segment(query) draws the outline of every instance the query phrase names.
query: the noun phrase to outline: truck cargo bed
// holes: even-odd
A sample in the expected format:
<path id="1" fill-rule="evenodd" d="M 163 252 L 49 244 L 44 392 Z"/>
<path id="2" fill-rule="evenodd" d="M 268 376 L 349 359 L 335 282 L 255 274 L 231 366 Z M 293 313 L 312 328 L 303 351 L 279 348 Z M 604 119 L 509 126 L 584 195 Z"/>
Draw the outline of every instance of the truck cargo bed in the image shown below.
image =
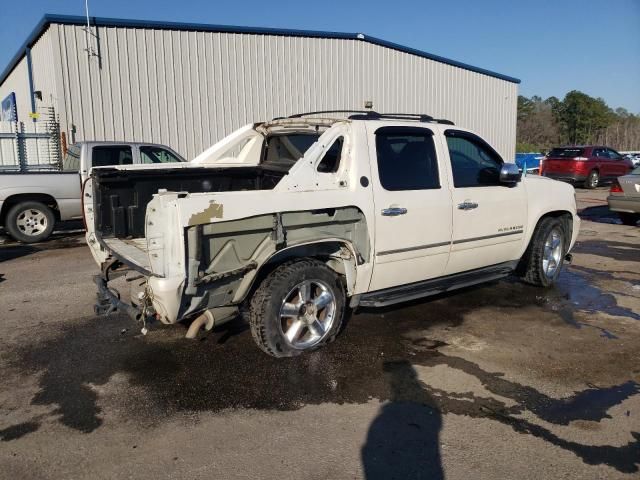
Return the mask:
<path id="1" fill-rule="evenodd" d="M 94 180 L 95 232 L 102 239 L 110 238 L 127 239 L 143 238 L 145 233 L 145 219 L 146 207 L 152 196 L 162 189 L 170 191 L 194 193 L 251 190 L 271 190 L 288 171 L 275 167 L 251 166 L 249 167 L 234 167 L 212 168 L 201 167 L 172 169 L 123 170 L 114 168 L 95 169 L 93 174 Z"/>

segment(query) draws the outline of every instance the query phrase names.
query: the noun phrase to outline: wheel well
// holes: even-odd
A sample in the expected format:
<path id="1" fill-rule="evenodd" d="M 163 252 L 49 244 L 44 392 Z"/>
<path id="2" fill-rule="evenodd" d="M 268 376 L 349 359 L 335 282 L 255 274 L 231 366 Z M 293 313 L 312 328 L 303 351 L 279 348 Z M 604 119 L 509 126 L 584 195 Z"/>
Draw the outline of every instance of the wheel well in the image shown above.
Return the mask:
<path id="1" fill-rule="evenodd" d="M 565 243 L 567 247 L 570 243 L 573 233 L 573 217 L 570 211 L 559 210 L 546 213 L 539 218 L 536 224 L 536 228 L 541 221 L 545 218 L 551 217 L 554 218 L 558 218 L 562 220 L 564 228 L 567 233 L 567 238 L 565 239 Z"/>
<path id="2" fill-rule="evenodd" d="M 33 193 L 27 193 L 25 194 L 16 194 L 9 197 L 5 200 L 2 206 L 2 210 L 0 213 L 0 221 L 4 223 L 7 213 L 11 207 L 22 202 L 33 201 L 40 202 L 50 207 L 57 221 L 60 217 L 57 202 L 53 196 L 47 194 Z"/>
<path id="3" fill-rule="evenodd" d="M 534 233 L 541 221 L 546 218 L 559 218 L 562 222 L 567 235 L 565 239 L 565 248 L 568 249 L 573 233 L 573 216 L 571 212 L 563 210 L 558 210 L 545 213 L 545 214 L 539 217 L 533 230 L 526 249 L 516 269 L 516 273 L 521 273 L 525 267 L 530 253 L 531 247 L 534 237 Z"/>
<path id="4" fill-rule="evenodd" d="M 334 271 L 345 278 L 345 285 L 348 293 L 352 290 L 351 286 L 355 280 L 355 272 L 357 264 L 357 260 L 354 256 L 353 249 L 347 242 L 333 241 L 325 241 L 316 243 L 294 246 L 277 252 L 268 259 L 265 263 L 261 265 L 253 282 L 253 284 L 245 298 L 249 298 L 252 292 L 262 281 L 267 276 L 280 265 L 290 260 L 298 258 L 313 258 L 318 259 L 324 262 Z"/>

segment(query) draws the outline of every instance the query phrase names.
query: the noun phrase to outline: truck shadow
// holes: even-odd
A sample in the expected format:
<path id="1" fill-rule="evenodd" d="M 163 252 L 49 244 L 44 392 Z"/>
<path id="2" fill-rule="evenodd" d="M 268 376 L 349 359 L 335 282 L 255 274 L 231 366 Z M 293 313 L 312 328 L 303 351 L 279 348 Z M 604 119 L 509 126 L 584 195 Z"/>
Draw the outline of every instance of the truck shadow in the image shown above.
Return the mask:
<path id="1" fill-rule="evenodd" d="M 454 330 L 463 324 L 468 313 L 479 308 L 492 308 L 506 318 L 521 308 L 533 307 L 561 319 L 559 312 L 546 310 L 549 303 L 540 297 L 540 290 L 505 280 L 397 308 L 354 315 L 340 340 L 318 351 L 292 359 L 274 359 L 257 350 L 243 323 L 233 323 L 194 342 L 183 339 L 184 328 L 162 328 L 142 337 L 123 314 L 100 320 L 90 317 L 63 324 L 55 336 L 2 354 L 8 362 L 7 374 L 20 378 L 38 374 L 39 390 L 31 397 L 30 404 L 52 407 L 47 418 L 30 419 L 0 430 L 0 440 L 13 441 L 37 431 L 47 421 L 56 421 L 78 432 L 91 433 L 103 425 L 105 413 L 139 423 L 140 428 L 151 428 L 176 415 L 244 409 L 290 411 L 321 403 L 362 404 L 377 400 L 383 403 L 371 426 L 361 455 L 367 478 L 392 478 L 391 472 L 405 472 L 397 478 L 414 476 L 443 477 L 438 443 L 443 414 L 489 419 L 507 426 L 519 434 L 532 436 L 576 455 L 588 464 L 611 466 L 621 472 L 637 472 L 640 455 L 640 433 L 630 432 L 634 440 L 622 446 L 584 444 L 566 440 L 553 431 L 552 426 L 565 426 L 577 421 L 599 422 L 610 417 L 608 410 L 640 392 L 640 386 L 631 380 L 603 388 L 592 386 L 563 398 L 553 398 L 530 386 L 506 379 L 502 373 L 487 371 L 474 362 L 441 352 L 448 344 L 428 333 L 435 327 Z M 476 377 L 490 395 L 442 390 L 419 379 L 417 368 L 444 368 Z M 121 383 L 125 378 L 126 389 L 110 395 L 110 384 L 115 375 Z M 537 322 L 534 318 L 520 321 Z"/>

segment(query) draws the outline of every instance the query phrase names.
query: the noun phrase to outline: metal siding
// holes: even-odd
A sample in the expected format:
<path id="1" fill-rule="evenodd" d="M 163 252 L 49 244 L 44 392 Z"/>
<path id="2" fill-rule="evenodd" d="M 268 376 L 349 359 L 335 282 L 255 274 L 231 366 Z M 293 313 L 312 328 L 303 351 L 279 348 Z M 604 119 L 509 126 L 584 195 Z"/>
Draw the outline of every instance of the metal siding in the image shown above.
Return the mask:
<path id="1" fill-rule="evenodd" d="M 90 60 L 96 113 L 89 119 L 89 98 L 86 78 L 87 60 L 83 27 L 67 25 L 58 27 L 67 117 L 77 128 L 77 139 L 117 139 L 149 141 L 167 144 L 191 158 L 236 128 L 248 123 L 303 111 L 344 108 L 362 108 L 365 100 L 373 100 L 375 110 L 425 113 L 452 120 L 458 125 L 475 130 L 491 142 L 505 158 L 511 160 L 515 151 L 515 124 L 517 100 L 517 84 L 426 58 L 363 41 L 344 39 L 292 37 L 257 34 L 159 30 L 116 27 L 98 27 L 102 68 L 98 70 L 96 57 Z"/>

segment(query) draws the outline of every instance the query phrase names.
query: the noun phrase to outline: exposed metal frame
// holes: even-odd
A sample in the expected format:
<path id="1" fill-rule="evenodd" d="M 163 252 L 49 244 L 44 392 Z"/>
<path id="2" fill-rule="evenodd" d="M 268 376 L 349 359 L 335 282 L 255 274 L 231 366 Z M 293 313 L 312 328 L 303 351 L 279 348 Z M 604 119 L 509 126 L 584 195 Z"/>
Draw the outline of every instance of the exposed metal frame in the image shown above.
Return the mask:
<path id="1" fill-rule="evenodd" d="M 147 28 L 161 30 L 198 31 L 230 33 L 305 37 L 339 39 L 362 41 L 396 50 L 492 77 L 519 84 L 519 79 L 437 55 L 360 33 L 333 32 L 306 30 L 254 27 L 156 21 L 94 17 L 90 17 L 92 27 L 100 27 Z M 24 56 L 27 49 L 34 45 L 51 24 L 87 26 L 87 18 L 83 16 L 77 16 L 45 14 L 27 38 L 23 44 L 0 75 L 0 84 L 2 84 Z"/>

